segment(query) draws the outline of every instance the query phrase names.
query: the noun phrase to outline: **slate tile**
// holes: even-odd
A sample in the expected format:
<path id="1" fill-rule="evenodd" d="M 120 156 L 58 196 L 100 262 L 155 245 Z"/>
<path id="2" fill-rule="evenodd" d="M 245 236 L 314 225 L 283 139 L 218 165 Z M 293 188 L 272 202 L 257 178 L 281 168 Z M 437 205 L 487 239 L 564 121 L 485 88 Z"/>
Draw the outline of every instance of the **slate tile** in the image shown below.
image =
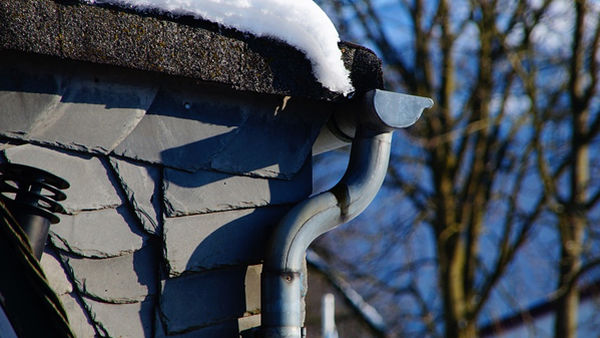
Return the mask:
<path id="1" fill-rule="evenodd" d="M 93 211 L 81 212 L 76 215 L 59 215 L 60 222 L 50 227 L 50 239 L 55 246 L 63 250 L 86 257 L 114 257 L 129 253 L 142 248 L 144 241 L 147 236 L 139 227 L 137 220 L 125 206 L 114 209 L 105 209 Z"/>
<path id="2" fill-rule="evenodd" d="M 157 89 L 153 87 L 128 83 L 119 77 L 119 73 L 79 72 L 36 64 L 25 63 L 19 65 L 11 63 L 0 66 L 0 111 L 11 112 L 0 114 L 0 135 L 54 145 L 69 149 L 106 154 L 119 144 L 135 127 L 142 118 L 153 99 Z"/>
<path id="3" fill-rule="evenodd" d="M 247 279 L 256 279 L 257 271 L 261 267 L 251 266 L 247 268 L 240 267 L 189 274 L 179 277 L 162 281 L 162 287 L 160 305 L 160 313 L 165 330 L 169 334 L 182 333 L 195 329 L 233 320 L 259 312 L 255 304 L 246 304 L 246 288 L 259 286 L 259 281 L 248 282 Z"/>
<path id="4" fill-rule="evenodd" d="M 51 111 L 53 107 L 59 104 L 61 97 L 60 92 L 62 87 L 59 79 L 51 74 L 32 73 L 28 74 L 24 74 L 22 70 L 4 64 L 0 66 L 0 112 L 0 134 L 6 136 L 26 138 L 39 123 L 52 115 Z"/>
<path id="5" fill-rule="evenodd" d="M 285 179 L 291 179 L 302 167 L 310 154 L 312 145 L 321 127 L 326 121 L 329 115 L 328 105 L 274 96 L 251 96 L 231 91 L 210 89 L 199 87 L 194 90 L 168 87 L 159 92 L 148 112 L 132 133 L 113 152 L 132 159 L 153 163 L 161 163 L 169 167 L 191 172 L 201 169 L 215 169 L 222 172 Z"/>
<path id="6" fill-rule="evenodd" d="M 254 265 L 247 268 L 244 283 L 246 311 L 245 315 L 255 314 L 259 312 L 261 307 L 261 281 L 262 265 Z"/>
<path id="7" fill-rule="evenodd" d="M 0 163 L 5 163 L 6 161 L 3 150 L 8 149 L 19 145 L 23 143 L 20 141 L 13 142 L 11 139 L 11 141 L 5 140 L 0 139 Z"/>
<path id="8" fill-rule="evenodd" d="M 239 337 L 241 331 L 246 330 L 260 326 L 260 315 L 253 315 L 240 318 L 236 320 L 231 320 L 197 329 L 193 329 L 184 333 L 174 334 L 167 335 L 158 313 L 157 314 L 155 320 L 155 338 L 166 338 L 170 337 L 181 338 L 203 338 L 226 337 Z"/>
<path id="9" fill-rule="evenodd" d="M 119 206 L 122 202 L 118 194 L 106 168 L 100 159 L 96 157 L 86 157 L 69 153 L 65 153 L 29 144 L 4 149 L 6 156 L 9 162 L 28 165 L 48 171 L 70 182 L 70 188 L 65 191 L 67 199 L 61 203 L 68 213 L 74 213 L 85 210 L 95 210 Z"/>
<path id="10" fill-rule="evenodd" d="M 268 177 L 284 179 L 291 179 L 303 166 L 311 153 L 312 146 L 321 128 L 325 123 L 329 115 L 323 106 L 286 97 L 282 100 L 275 98 L 262 98 L 261 109 L 251 114 L 238 133 L 218 154 L 211 162 L 211 167 L 216 170 L 232 173 L 243 173 L 261 177 Z"/>
<path id="11" fill-rule="evenodd" d="M 64 309 L 67 313 L 67 317 L 72 331 L 75 337 L 95 337 L 96 335 L 93 324 L 88 317 L 83 306 L 78 299 L 76 295 L 71 293 L 62 295 L 59 297 Z"/>
<path id="12" fill-rule="evenodd" d="M 151 234 L 160 234 L 162 226 L 161 206 L 162 202 L 160 185 L 161 179 L 160 169 L 156 167 L 144 165 L 110 157 L 110 162 L 116 172 L 121 184 L 127 195 L 127 197 L 134 209 L 136 215 L 139 219 L 145 231 Z"/>
<path id="13" fill-rule="evenodd" d="M 153 298 L 149 297 L 146 301 L 127 304 L 114 304 L 101 302 L 86 298 L 83 298 L 87 308 L 91 315 L 93 321 L 98 325 L 102 337 L 128 337 L 132 338 L 143 337 L 153 337 L 153 326 L 154 308 L 155 302 Z"/>
<path id="14" fill-rule="evenodd" d="M 48 283 L 55 293 L 60 296 L 66 294 L 71 293 L 73 289 L 72 285 L 58 259 L 52 251 L 47 248 L 43 253 L 40 262 L 40 264 L 48 281 Z"/>
<path id="15" fill-rule="evenodd" d="M 158 264 L 154 246 L 148 245 L 135 253 L 112 258 L 98 259 L 77 258 L 65 255 L 61 257 L 69 267 L 78 290 L 87 297 L 105 302 L 122 304 L 139 302 L 156 293 Z"/>
<path id="16" fill-rule="evenodd" d="M 207 168 L 211 159 L 236 135 L 238 126 L 244 123 L 249 113 L 248 108 L 242 105 L 236 100 L 218 93 L 213 89 L 199 87 L 194 90 L 188 90 L 180 88 L 168 87 L 160 90 L 145 116 L 130 135 L 115 149 L 113 153 L 133 159 L 153 163 L 161 163 L 168 166 L 189 171 L 194 171 L 200 168 Z"/>
<path id="17" fill-rule="evenodd" d="M 293 203 L 304 199 L 312 193 L 312 168 L 309 161 L 295 178 L 291 181 L 231 175 L 212 171 L 199 170 L 194 173 L 190 173 L 174 169 L 165 169 L 164 181 L 165 201 L 165 213 L 167 217 L 181 216 L 247 208 L 252 208 L 270 205 Z"/>
<path id="18" fill-rule="evenodd" d="M 170 276 L 176 276 L 186 271 L 200 271 L 217 267 L 225 266 L 257 263 L 261 261 L 268 236 L 272 228 L 285 214 L 290 207 L 285 206 L 247 209 L 175 218 L 166 218 L 164 227 L 165 257 L 168 263 Z"/>

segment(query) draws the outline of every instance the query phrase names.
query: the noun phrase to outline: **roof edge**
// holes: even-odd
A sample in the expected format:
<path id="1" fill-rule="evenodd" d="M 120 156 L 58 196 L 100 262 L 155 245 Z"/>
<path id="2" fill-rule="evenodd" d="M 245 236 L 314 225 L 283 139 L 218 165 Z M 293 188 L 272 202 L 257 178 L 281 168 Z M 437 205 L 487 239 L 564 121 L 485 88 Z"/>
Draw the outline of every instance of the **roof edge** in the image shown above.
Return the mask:
<path id="1" fill-rule="evenodd" d="M 90 5 L 72 0 L 8 0 L 0 2 L 0 49 L 54 56 L 65 59 L 112 65 L 139 70 L 163 73 L 175 76 L 182 76 L 206 82 L 214 82 L 225 85 L 233 89 L 261 93 L 306 97 L 320 100 L 335 101 L 344 98 L 341 94 L 329 91 L 316 81 L 310 63 L 302 52 L 283 42 L 270 38 L 261 38 L 210 22 L 189 17 L 175 17 L 155 11 L 141 14 L 130 9 L 116 7 L 112 5 Z M 350 70 L 352 82 L 357 91 L 361 92 L 383 87 L 381 60 L 369 49 L 347 42 L 342 42 L 338 45 L 342 51 L 344 64 Z"/>

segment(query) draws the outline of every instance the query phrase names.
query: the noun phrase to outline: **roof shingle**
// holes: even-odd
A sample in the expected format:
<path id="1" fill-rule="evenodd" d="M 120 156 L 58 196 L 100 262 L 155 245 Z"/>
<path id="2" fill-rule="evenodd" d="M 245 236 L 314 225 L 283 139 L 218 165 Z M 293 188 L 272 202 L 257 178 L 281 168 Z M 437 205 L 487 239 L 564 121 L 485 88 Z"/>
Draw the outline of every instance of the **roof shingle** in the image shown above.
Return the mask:
<path id="1" fill-rule="evenodd" d="M 230 29 L 226 29 L 212 23 L 187 17 L 174 18 L 156 13 L 139 14 L 125 9 L 108 6 L 92 6 L 73 1 L 38 0 L 0 1 L 0 49 L 22 51 L 70 59 L 163 73 L 223 84 L 233 89 L 263 93 L 309 97 L 316 99 L 334 100 L 341 98 L 340 94 L 335 94 L 324 88 L 317 82 L 312 74 L 310 63 L 301 52 L 285 43 L 266 38 L 259 38 Z M 358 92 L 382 87 L 381 62 L 370 50 L 348 43 L 340 43 L 344 63 L 351 72 L 351 81 Z"/>

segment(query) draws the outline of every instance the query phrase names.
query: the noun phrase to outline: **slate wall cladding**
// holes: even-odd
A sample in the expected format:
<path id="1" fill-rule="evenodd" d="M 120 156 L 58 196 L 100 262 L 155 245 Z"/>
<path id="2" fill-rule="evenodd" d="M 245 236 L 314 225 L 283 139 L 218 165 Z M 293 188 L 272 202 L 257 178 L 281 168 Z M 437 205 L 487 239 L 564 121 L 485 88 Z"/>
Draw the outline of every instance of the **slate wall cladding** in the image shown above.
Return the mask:
<path id="1" fill-rule="evenodd" d="M 70 280 L 62 266 L 57 253 L 48 246 L 42 256 L 40 263 L 50 284 L 53 288 L 55 292 L 59 297 L 64 308 L 67 313 L 71 328 L 76 337 L 92 337 L 96 335 L 94 326 L 80 299 L 78 293 L 74 290 Z"/>
<path id="2" fill-rule="evenodd" d="M 225 336 L 259 325 L 260 299 L 260 264 L 268 233 L 290 207 L 310 194 L 312 182 L 311 146 L 329 113 L 327 104 L 285 97 L 251 95 L 189 82 L 151 80 L 143 86 L 77 79 L 63 66 L 54 71 L 37 68 L 37 76 L 45 72 L 60 89 L 42 83 L 41 89 L 31 85 L 35 78 L 23 77 L 24 86 L 2 86 L 0 96 L 11 100 L 0 100 L 1 158 L 7 161 L 42 168 L 68 180 L 71 184 L 60 223 L 51 227 L 49 245 L 43 261 L 51 283 L 63 301 L 79 337 Z M 150 102 L 114 100 L 109 105 L 93 102 L 95 96 L 103 97 L 124 88 L 133 91 L 133 96 L 151 98 Z M 73 109 L 65 87 L 81 88 L 90 84 L 95 89 Z M 18 78 L 30 62 L 0 66 L 0 73 Z M 77 71 L 94 73 L 79 78 L 93 79 L 98 69 L 75 65 Z M 62 124 L 61 128 L 82 129 L 57 136 L 55 123 Z M 101 114 L 107 118 L 101 121 L 93 114 Z M 119 81 L 114 74 L 111 81 Z"/>
<path id="3" fill-rule="evenodd" d="M 78 63 L 66 64 L 57 60 L 11 55 L 0 55 L 3 65 L 0 69 L 0 100 L 2 108 L 10 107 L 11 114 L 0 114 L 0 134 L 14 138 L 37 142 L 87 152 L 107 154 L 114 149 L 130 133 L 144 115 L 148 107 L 152 103 L 157 90 L 156 86 L 149 85 L 145 76 L 138 74 L 126 77 L 124 72 L 107 71 L 101 67 L 92 68 L 91 66 Z"/>

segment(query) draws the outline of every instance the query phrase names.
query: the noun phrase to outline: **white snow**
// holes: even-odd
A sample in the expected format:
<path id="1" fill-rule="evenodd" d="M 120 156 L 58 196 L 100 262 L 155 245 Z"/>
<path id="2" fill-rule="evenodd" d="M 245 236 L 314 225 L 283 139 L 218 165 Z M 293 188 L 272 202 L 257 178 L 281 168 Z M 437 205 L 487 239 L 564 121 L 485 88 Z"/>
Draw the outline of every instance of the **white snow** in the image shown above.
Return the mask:
<path id="1" fill-rule="evenodd" d="M 133 8 L 140 11 L 152 9 L 176 15 L 188 15 L 213 22 L 261 37 L 270 37 L 279 39 L 295 47 L 304 53 L 311 62 L 316 79 L 325 87 L 332 91 L 346 95 L 354 90 L 349 77 L 349 71 L 345 68 L 341 59 L 342 54 L 337 45 L 340 39 L 337 31 L 331 21 L 318 5 L 311 0 L 84 0 L 90 3 L 108 3 Z"/>

